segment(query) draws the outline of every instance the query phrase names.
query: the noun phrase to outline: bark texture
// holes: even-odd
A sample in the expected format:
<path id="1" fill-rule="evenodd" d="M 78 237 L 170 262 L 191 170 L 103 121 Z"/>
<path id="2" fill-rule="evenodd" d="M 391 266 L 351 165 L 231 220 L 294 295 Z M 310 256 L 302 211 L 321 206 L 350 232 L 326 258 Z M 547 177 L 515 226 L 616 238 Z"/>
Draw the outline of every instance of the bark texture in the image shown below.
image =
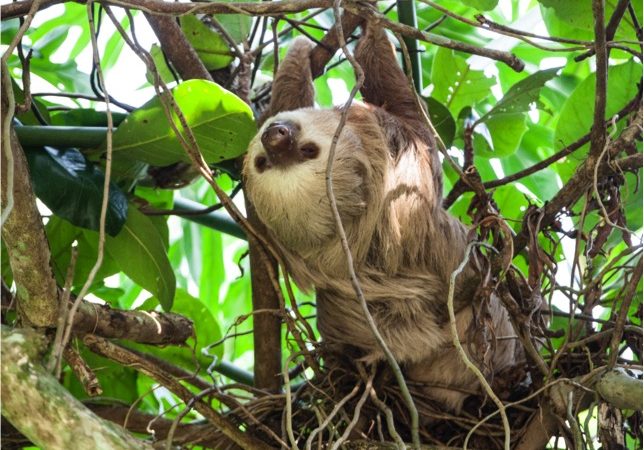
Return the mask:
<path id="1" fill-rule="evenodd" d="M 45 341 L 42 336 L 31 330 L 12 330 L 2 325 L 1 363 L 1 376 L 2 414 L 18 429 L 37 446 L 50 450 L 89 449 L 101 450 L 106 449 L 152 449 L 150 445 L 134 438 L 125 430 L 109 422 L 102 420 L 71 395 L 65 388 L 38 363 L 37 358 L 45 347 Z"/>
<path id="2" fill-rule="evenodd" d="M 23 320 L 30 325 L 41 327 L 54 325 L 58 315 L 58 295 L 55 279 L 49 263 L 50 259 L 49 246 L 45 234 L 41 216 L 37 208 L 25 155 L 14 131 L 11 126 L 9 143 L 3 139 L 2 146 L 1 168 L 2 206 L 6 208 L 8 195 L 13 195 L 13 207 L 2 229 L 2 238 L 6 246 L 17 290 L 18 309 Z M 13 186 L 9 186 L 7 174 L 9 164 L 6 153 L 11 152 L 13 156 Z M 6 97 L 14 93 L 3 90 L 2 112 L 4 117 L 7 111 Z M 6 136 L 5 129 L 2 136 Z M 11 188 L 12 194 L 8 193 Z"/>

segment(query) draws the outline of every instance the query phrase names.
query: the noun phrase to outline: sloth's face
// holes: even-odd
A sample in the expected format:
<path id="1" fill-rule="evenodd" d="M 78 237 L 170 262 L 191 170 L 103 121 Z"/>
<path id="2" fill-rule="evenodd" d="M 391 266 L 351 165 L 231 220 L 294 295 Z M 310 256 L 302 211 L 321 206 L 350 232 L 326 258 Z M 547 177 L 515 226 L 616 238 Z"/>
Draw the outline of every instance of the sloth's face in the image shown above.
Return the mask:
<path id="1" fill-rule="evenodd" d="M 337 126 L 339 115 L 336 111 L 328 110 L 302 109 L 281 113 L 267 120 L 251 143 L 249 147 L 245 170 L 248 176 L 257 176 L 264 174 L 269 177 L 276 176 L 288 176 L 285 172 L 294 172 L 300 169 L 308 171 L 326 165 L 326 161 L 331 144 L 331 140 Z"/>
<path id="2" fill-rule="evenodd" d="M 333 110 L 300 109 L 279 114 L 267 120 L 250 144 L 244 165 L 244 174 L 246 182 L 246 193 L 252 201 L 262 221 L 290 248 L 300 250 L 321 244 L 336 233 L 326 193 L 326 170 L 330 147 L 340 119 L 340 111 Z M 345 218 L 355 217 L 363 213 L 366 207 L 365 176 L 370 172 L 368 156 L 358 129 L 349 120 L 343 129 L 337 144 L 333 164 L 334 190 L 341 215 Z"/>

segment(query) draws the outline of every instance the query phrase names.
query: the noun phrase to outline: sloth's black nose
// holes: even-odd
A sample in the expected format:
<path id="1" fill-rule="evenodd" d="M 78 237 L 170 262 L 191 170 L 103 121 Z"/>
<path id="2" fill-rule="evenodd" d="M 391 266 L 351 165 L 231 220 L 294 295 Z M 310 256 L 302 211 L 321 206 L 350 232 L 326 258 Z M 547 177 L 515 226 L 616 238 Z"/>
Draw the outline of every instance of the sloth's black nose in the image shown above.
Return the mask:
<path id="1" fill-rule="evenodd" d="M 261 136 L 261 141 L 266 151 L 271 162 L 276 163 L 285 162 L 290 159 L 289 151 L 295 148 L 295 135 L 297 130 L 296 125 L 288 121 L 279 122 L 270 123 Z"/>

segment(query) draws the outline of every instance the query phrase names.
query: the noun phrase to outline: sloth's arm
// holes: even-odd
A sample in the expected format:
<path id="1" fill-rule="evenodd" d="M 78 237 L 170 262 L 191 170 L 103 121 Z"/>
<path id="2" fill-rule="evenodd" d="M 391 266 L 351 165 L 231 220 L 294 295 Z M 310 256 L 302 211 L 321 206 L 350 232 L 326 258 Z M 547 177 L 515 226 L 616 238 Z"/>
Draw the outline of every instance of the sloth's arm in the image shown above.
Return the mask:
<path id="1" fill-rule="evenodd" d="M 409 120 L 420 120 L 417 110 L 415 95 L 407 78 L 400 67 L 393 46 L 389 41 L 382 27 L 371 23 L 364 25 L 364 31 L 356 50 L 356 58 L 365 73 L 365 81 L 361 90 L 364 100 L 369 103 L 383 108 L 394 115 Z"/>
<path id="2" fill-rule="evenodd" d="M 313 47 L 312 42 L 303 37 L 297 37 L 291 46 L 285 58 L 280 64 L 272 86 L 270 106 L 264 115 L 262 121 L 280 112 L 288 111 L 313 106 L 314 102 L 314 89 L 311 72 L 309 55 Z"/>

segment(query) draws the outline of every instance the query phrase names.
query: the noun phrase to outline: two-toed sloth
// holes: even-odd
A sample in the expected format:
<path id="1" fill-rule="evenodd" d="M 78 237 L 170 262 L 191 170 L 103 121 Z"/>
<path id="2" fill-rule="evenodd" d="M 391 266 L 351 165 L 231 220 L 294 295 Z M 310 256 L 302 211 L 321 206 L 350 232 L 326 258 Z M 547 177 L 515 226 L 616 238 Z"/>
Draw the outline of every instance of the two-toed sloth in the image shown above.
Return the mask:
<path id="1" fill-rule="evenodd" d="M 361 286 L 378 329 L 409 380 L 424 383 L 426 395 L 457 411 L 468 393 L 480 390 L 475 376 L 462 362 L 451 343 L 447 310 L 449 277 L 465 257 L 466 227 L 442 209 L 442 172 L 434 137 L 417 108 L 414 93 L 398 63 L 392 46 L 382 29 L 368 25 L 354 53 L 366 76 L 361 92 L 364 102 L 354 102 L 349 108 L 347 121 L 338 140 L 333 165 L 333 189 Z M 347 260 L 341 246 L 326 191 L 326 168 L 331 142 L 340 120 L 341 109 L 313 110 L 314 96 L 309 57 L 312 45 L 307 39 L 297 38 L 279 68 L 272 89 L 271 113 L 250 145 L 244 164 L 245 190 L 299 288 L 317 290 L 318 327 L 324 341 L 337 352 L 352 346 L 370 363 L 385 358 L 366 320 L 348 276 Z M 488 348 L 495 350 L 487 362 L 486 374 L 490 375 L 515 363 L 516 340 L 507 338 L 514 334 L 505 310 L 494 296 L 489 301 L 490 316 L 480 322 L 487 323 Z M 479 281 L 471 265 L 459 276 L 455 297 L 457 327 L 461 341 L 465 342 L 468 327 L 473 325 L 474 292 Z"/>

